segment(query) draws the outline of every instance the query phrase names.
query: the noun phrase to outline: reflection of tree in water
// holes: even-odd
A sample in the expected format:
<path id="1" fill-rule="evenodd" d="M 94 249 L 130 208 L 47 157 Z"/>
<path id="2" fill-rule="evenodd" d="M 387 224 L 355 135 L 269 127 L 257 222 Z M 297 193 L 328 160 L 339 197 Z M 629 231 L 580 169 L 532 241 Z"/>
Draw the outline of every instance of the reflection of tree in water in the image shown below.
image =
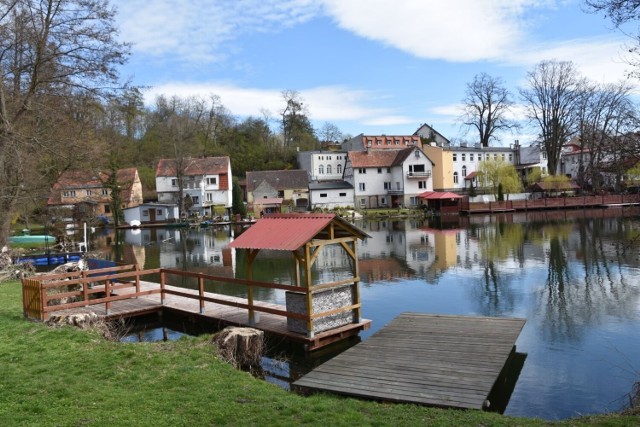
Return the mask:
<path id="1" fill-rule="evenodd" d="M 525 227 L 521 224 L 496 223 L 473 231 L 479 241 L 482 260 L 483 273 L 480 286 L 474 289 L 475 293 L 474 300 L 478 302 L 480 314 L 487 316 L 497 316 L 513 310 L 516 304 L 516 297 L 511 286 L 512 280 L 508 280 L 508 273 L 499 271 L 499 264 L 510 259 L 518 260 L 522 262 L 525 233 Z"/>
<path id="2" fill-rule="evenodd" d="M 620 229 L 622 221 L 614 220 L 593 219 L 577 221 L 575 232 L 563 239 L 557 234 L 549 233 L 549 246 L 547 257 L 549 270 L 545 287 L 541 287 L 538 302 L 544 317 L 543 332 L 549 340 L 581 341 L 583 332 L 587 327 L 603 322 L 605 317 L 632 318 L 635 314 L 640 291 L 634 274 L 628 271 L 628 264 L 624 258 L 623 249 L 624 241 L 620 235 L 625 232 Z"/>

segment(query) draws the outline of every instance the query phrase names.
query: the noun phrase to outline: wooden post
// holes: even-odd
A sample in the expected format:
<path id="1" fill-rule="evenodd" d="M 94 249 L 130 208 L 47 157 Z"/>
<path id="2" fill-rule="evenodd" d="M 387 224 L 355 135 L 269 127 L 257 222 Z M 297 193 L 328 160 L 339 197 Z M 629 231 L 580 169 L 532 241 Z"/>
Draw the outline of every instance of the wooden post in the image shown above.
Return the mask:
<path id="1" fill-rule="evenodd" d="M 111 297 L 110 292 L 111 294 L 110 285 L 110 281 L 108 278 L 105 282 L 105 286 L 106 302 L 105 301 L 106 314 L 107 316 L 111 314 Z"/>
<path id="2" fill-rule="evenodd" d="M 313 323 L 312 315 L 313 313 L 313 296 L 311 290 L 312 283 L 311 266 L 311 259 L 310 246 L 309 242 L 306 242 L 304 250 L 305 279 L 306 295 L 306 309 L 308 317 L 307 324 L 307 338 L 314 338 Z"/>
<path id="3" fill-rule="evenodd" d="M 39 286 L 41 302 L 41 318 L 43 321 L 48 319 L 49 316 L 45 309 L 47 306 L 47 291 L 42 282 L 39 282 Z"/>
<path id="4" fill-rule="evenodd" d="M 354 279 L 353 288 L 354 300 L 354 304 L 358 305 L 355 311 L 355 319 L 356 323 L 360 323 L 362 320 L 360 300 L 359 273 L 359 267 L 357 255 L 357 243 L 355 238 L 352 243 L 353 257 L 353 271 Z"/>
<path id="5" fill-rule="evenodd" d="M 199 289 L 199 302 L 200 314 L 204 314 L 205 310 L 205 303 L 203 298 L 204 296 L 204 279 L 201 274 L 198 279 Z"/>
<path id="6" fill-rule="evenodd" d="M 249 305 L 248 314 L 248 322 L 250 326 L 256 326 L 256 318 L 255 313 L 253 307 L 253 285 L 250 283 L 253 279 L 252 268 L 252 264 L 259 251 L 255 249 L 249 249 L 249 255 L 247 259 L 246 273 L 248 281 L 247 284 L 248 288 L 247 293 L 248 307 Z"/>
<path id="7" fill-rule="evenodd" d="M 161 269 L 160 275 L 160 279 L 161 299 L 161 305 L 165 305 L 165 272 L 162 270 Z"/>
<path id="8" fill-rule="evenodd" d="M 140 292 L 140 268 L 138 264 L 136 264 L 135 267 L 136 274 L 135 279 L 136 295 L 137 293 L 136 298 Z"/>

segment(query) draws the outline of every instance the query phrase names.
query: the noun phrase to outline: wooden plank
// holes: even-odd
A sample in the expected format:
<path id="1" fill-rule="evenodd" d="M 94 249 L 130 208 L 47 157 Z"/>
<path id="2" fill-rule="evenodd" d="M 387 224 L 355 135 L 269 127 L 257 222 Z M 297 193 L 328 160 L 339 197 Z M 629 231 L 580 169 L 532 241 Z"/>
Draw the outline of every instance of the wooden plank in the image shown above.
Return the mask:
<path id="1" fill-rule="evenodd" d="M 380 400 L 421 404 L 433 406 L 481 409 L 507 360 L 525 323 L 524 319 L 432 315 L 417 313 L 403 313 L 371 337 L 316 368 L 292 384 L 294 388 L 304 391 L 322 391 Z"/>

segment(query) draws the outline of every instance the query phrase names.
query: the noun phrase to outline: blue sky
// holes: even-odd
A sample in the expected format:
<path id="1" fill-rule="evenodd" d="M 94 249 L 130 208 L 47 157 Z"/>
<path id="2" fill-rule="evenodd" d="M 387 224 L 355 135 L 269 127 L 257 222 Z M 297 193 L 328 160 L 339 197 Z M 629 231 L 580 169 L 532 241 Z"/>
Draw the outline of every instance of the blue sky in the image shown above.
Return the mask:
<path id="1" fill-rule="evenodd" d="M 330 121 L 346 134 L 411 134 L 424 122 L 455 141 L 475 142 L 476 134 L 461 127 L 459 106 L 464 97 L 466 85 L 481 71 L 502 78 L 516 100 L 527 73 L 541 60 L 571 60 L 585 77 L 601 83 L 623 80 L 629 68 L 624 62 L 624 48 L 630 41 L 601 16 L 584 13 L 583 1 L 573 0 L 164 0 L 112 0 L 119 11 L 118 20 L 122 39 L 133 43 L 132 57 L 122 73 L 135 84 L 146 86 L 145 101 L 150 105 L 158 94 L 209 98 L 213 93 L 239 119 L 250 115 L 264 117 L 265 110 L 273 118 L 272 127 L 277 128 L 277 118 L 284 105 L 282 90 L 296 90 L 304 101 L 313 124 L 318 128 Z M 534 138 L 536 130 L 525 127 L 517 134 L 500 135 L 504 146 L 517 139 L 526 144 Z"/>

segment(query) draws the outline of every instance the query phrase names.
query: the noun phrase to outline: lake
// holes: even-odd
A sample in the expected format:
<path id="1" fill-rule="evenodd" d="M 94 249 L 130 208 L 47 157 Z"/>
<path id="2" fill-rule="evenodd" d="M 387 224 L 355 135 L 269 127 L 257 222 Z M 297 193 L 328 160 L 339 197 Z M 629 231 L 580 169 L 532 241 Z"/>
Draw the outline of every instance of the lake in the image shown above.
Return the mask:
<path id="1" fill-rule="evenodd" d="M 637 236 L 640 223 L 640 208 L 611 208 L 609 209 L 536 212 L 464 217 L 446 217 L 430 221 L 418 219 L 361 221 L 355 223 L 370 236 L 358 245 L 363 316 L 372 320 L 372 328 L 359 334 L 365 340 L 402 312 L 410 312 L 526 318 L 527 322 L 516 344 L 517 351 L 527 356 L 504 414 L 547 419 L 559 419 L 618 410 L 625 407 L 635 381 L 640 381 L 640 240 Z M 139 264 L 143 268 L 165 267 L 200 271 L 215 275 L 243 278 L 245 252 L 226 247 L 243 229 L 229 226 L 201 229 L 157 229 L 121 230 L 117 237 L 111 232 L 91 236 L 90 250 L 104 251 L 114 261 Z M 293 283 L 293 266 L 289 252 L 263 251 L 255 262 L 254 279 L 288 284 Z M 312 271 L 316 280 L 331 281 L 347 277 L 350 271 L 347 259 L 338 248 L 329 247 L 323 251 Z M 256 295 L 257 299 L 284 304 L 284 295 L 278 291 L 264 290 Z M 210 290 L 241 296 L 244 290 L 217 288 Z"/>

